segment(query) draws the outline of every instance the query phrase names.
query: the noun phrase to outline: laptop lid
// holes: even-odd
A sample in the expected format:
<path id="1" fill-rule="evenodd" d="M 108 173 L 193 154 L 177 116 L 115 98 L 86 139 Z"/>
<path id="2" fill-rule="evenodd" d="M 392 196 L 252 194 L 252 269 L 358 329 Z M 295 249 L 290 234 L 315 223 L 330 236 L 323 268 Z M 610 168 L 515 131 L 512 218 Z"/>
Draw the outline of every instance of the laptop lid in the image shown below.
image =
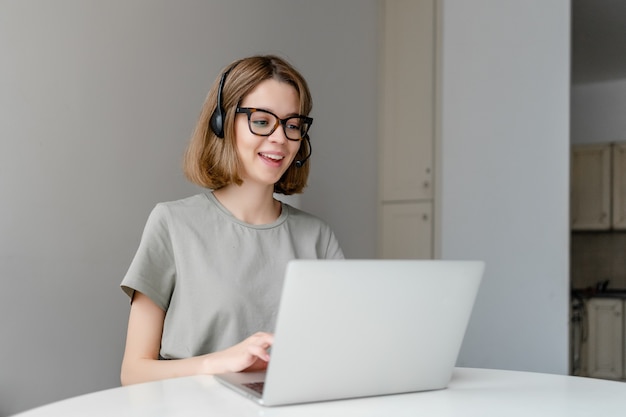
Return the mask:
<path id="1" fill-rule="evenodd" d="M 287 266 L 275 332 L 275 337 L 260 403 L 268 406 L 420 391 L 445 388 L 449 382 L 461 345 L 484 270 L 484 263 L 476 261 L 394 260 L 293 260 Z M 220 382 L 249 383 L 251 379 L 260 378 L 259 374 L 218 375 Z M 250 388 L 235 388 L 245 395 L 252 395 Z"/>

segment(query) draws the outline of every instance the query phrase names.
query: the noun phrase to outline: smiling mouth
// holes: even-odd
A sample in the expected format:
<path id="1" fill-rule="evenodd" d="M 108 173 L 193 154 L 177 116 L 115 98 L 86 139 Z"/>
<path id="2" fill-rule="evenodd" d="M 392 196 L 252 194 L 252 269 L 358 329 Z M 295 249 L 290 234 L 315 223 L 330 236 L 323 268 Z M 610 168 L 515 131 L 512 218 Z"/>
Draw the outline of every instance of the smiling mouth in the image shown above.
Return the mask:
<path id="1" fill-rule="evenodd" d="M 259 153 L 260 156 L 267 159 L 274 161 L 280 161 L 284 159 L 286 157 L 279 155 L 273 154 Z"/>

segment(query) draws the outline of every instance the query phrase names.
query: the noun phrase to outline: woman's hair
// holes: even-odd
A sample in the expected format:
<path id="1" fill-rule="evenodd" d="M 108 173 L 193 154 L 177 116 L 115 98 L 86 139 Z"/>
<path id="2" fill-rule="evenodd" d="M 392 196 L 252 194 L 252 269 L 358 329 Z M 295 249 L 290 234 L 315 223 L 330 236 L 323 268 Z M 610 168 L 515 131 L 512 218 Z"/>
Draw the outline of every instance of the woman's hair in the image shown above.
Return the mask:
<path id="1" fill-rule="evenodd" d="M 184 157 L 184 173 L 191 182 L 210 189 L 218 189 L 233 183 L 241 186 L 241 164 L 236 150 L 234 126 L 236 108 L 249 93 L 265 80 L 274 79 L 292 85 L 298 94 L 300 103 L 299 114 L 308 116 L 312 108 L 312 99 L 306 81 L 298 71 L 283 59 L 273 55 L 249 57 L 233 62 L 217 78 L 208 94 Z M 306 185 L 309 172 L 309 160 L 307 159 L 301 167 L 296 167 L 295 162 L 292 163 L 274 187 L 274 192 L 288 195 L 301 192 Z M 218 104 L 217 99 L 220 80 L 225 71 L 229 71 L 224 80 L 222 94 L 224 138 L 219 138 L 210 127 L 210 119 Z M 307 141 L 302 139 L 294 161 L 303 159 L 309 151 Z"/>

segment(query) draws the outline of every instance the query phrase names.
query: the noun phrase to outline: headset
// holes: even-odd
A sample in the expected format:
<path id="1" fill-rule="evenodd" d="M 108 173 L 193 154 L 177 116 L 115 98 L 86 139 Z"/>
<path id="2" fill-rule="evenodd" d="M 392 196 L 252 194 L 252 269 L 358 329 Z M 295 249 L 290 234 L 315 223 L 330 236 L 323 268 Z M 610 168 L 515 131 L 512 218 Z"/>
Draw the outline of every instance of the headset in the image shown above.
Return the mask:
<path id="1" fill-rule="evenodd" d="M 308 151 L 307 155 L 303 158 L 295 161 L 295 166 L 300 169 L 309 158 L 311 156 L 312 150 L 309 134 L 307 133 L 304 138 L 307 142 L 308 146 Z"/>
<path id="2" fill-rule="evenodd" d="M 210 118 L 209 124 L 211 129 L 218 138 L 223 139 L 225 135 L 224 130 L 225 114 L 225 110 L 223 107 L 223 99 L 222 97 L 225 80 L 232 68 L 228 68 L 221 76 L 217 94 L 217 106 Z M 295 161 L 295 166 L 300 169 L 310 157 L 312 152 L 312 148 L 308 132 L 303 139 L 307 140 L 308 148 L 308 153 L 304 158 Z"/>
<path id="3" fill-rule="evenodd" d="M 224 84 L 226 77 L 231 69 L 228 69 L 222 74 L 219 85 L 217 95 L 217 104 L 216 108 L 212 114 L 210 120 L 210 127 L 217 137 L 223 139 L 224 137 L 224 127 L 225 111 L 223 107 L 223 101 L 222 97 Z"/>

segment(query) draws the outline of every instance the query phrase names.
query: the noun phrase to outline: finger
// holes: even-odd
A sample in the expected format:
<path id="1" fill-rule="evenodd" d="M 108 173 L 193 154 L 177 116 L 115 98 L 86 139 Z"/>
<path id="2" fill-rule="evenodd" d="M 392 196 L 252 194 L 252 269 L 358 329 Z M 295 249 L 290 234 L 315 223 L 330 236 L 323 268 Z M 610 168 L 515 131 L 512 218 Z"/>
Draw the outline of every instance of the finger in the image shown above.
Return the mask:
<path id="1" fill-rule="evenodd" d="M 270 358 L 270 356 L 267 350 L 271 345 L 264 343 L 266 344 L 258 345 L 249 345 L 248 350 L 249 354 L 266 362 L 269 362 Z"/>
<path id="2" fill-rule="evenodd" d="M 267 345 L 266 347 L 273 345 L 274 339 L 274 338 L 273 334 L 269 333 L 257 333 L 256 335 L 255 333 L 255 338 L 258 342 L 260 344 Z"/>

